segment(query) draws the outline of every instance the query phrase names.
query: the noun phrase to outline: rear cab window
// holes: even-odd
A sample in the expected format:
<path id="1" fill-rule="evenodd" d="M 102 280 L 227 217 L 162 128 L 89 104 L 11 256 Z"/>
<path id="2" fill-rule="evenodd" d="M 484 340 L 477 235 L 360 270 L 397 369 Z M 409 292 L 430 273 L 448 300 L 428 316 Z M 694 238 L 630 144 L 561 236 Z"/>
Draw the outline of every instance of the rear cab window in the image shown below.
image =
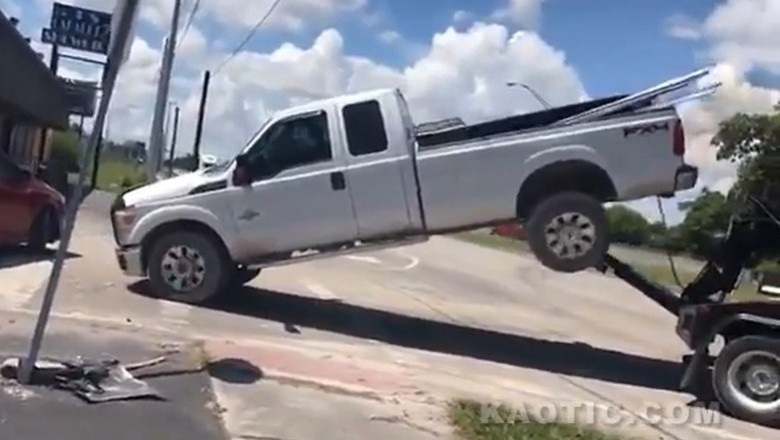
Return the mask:
<path id="1" fill-rule="evenodd" d="M 348 148 L 350 155 L 357 157 L 384 152 L 388 149 L 388 140 L 384 121 L 379 102 L 375 100 L 346 105 L 342 110 L 342 115 L 344 122 Z"/>

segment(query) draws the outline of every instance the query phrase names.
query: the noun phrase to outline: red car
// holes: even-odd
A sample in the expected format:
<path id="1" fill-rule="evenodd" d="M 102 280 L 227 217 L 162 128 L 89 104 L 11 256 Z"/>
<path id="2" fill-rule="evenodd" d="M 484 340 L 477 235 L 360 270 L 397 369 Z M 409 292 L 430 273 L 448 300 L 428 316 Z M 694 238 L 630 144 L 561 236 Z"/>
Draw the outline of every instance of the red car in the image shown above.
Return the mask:
<path id="1" fill-rule="evenodd" d="M 25 243 L 30 247 L 36 250 L 43 250 L 48 244 L 59 240 L 62 221 L 65 209 L 65 199 L 63 195 L 48 185 L 14 163 L 6 154 L 0 151 L 0 245 L 17 245 Z"/>

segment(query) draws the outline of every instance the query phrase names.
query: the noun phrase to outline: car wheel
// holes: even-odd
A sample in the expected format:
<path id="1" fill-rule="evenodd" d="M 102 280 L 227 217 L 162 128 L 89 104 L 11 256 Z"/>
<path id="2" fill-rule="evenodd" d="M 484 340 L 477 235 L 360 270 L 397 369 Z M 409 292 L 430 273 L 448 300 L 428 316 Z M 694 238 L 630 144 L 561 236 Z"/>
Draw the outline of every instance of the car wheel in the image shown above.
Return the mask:
<path id="1" fill-rule="evenodd" d="M 34 251 L 38 252 L 46 250 L 48 244 L 51 240 L 52 225 L 55 220 L 51 209 L 45 207 L 35 218 L 31 226 L 29 236 L 27 242 L 27 246 Z"/>
<path id="2" fill-rule="evenodd" d="M 203 303 L 215 297 L 222 292 L 226 284 L 233 263 L 226 257 L 220 244 L 214 239 L 203 234 L 195 232 L 172 232 L 161 237 L 154 242 L 150 250 L 147 264 L 150 284 L 154 294 L 164 298 L 182 302 L 196 304 Z"/>
<path id="3" fill-rule="evenodd" d="M 546 267 L 559 272 L 577 272 L 596 266 L 601 263 L 609 247 L 609 235 L 607 218 L 602 204 L 596 198 L 580 193 L 569 192 L 552 195 L 546 198 L 535 207 L 526 223 L 527 234 L 526 238 L 535 257 Z"/>
<path id="4" fill-rule="evenodd" d="M 718 400 L 728 412 L 737 417 L 758 424 L 775 426 L 780 425 L 780 342 L 776 338 L 760 336 L 746 336 L 735 340 L 724 346 L 714 363 L 712 382 L 714 391 Z"/>
<path id="5" fill-rule="evenodd" d="M 243 266 L 238 266 L 236 269 L 233 280 L 230 282 L 236 287 L 242 286 L 250 282 L 259 276 L 261 269 L 249 269 Z"/>

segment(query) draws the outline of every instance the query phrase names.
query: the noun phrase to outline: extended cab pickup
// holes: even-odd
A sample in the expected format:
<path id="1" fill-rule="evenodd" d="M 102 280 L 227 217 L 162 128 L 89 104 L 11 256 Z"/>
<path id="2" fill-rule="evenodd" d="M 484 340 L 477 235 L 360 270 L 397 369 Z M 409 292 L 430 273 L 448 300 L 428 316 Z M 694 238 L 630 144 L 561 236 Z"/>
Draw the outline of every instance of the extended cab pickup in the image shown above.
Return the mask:
<path id="1" fill-rule="evenodd" d="M 518 220 L 523 221 L 529 243 L 540 262 L 558 271 L 574 272 L 599 264 L 610 242 L 602 203 L 671 194 L 695 186 L 697 169 L 683 163 L 685 147 L 681 121 L 671 105 L 641 110 L 631 106 L 571 123 L 560 122 L 622 101 L 625 97 L 612 97 L 471 126 L 457 126 L 426 132 L 416 129 L 402 94 L 396 88 L 364 92 L 310 103 L 281 111 L 268 120 L 239 155 L 230 162 L 126 191 L 117 198 L 111 211 L 120 268 L 128 275 L 148 278 L 157 295 L 188 302 L 204 301 L 229 287 L 253 279 L 262 268 L 322 257 L 423 241 L 432 235 L 472 229 Z"/>

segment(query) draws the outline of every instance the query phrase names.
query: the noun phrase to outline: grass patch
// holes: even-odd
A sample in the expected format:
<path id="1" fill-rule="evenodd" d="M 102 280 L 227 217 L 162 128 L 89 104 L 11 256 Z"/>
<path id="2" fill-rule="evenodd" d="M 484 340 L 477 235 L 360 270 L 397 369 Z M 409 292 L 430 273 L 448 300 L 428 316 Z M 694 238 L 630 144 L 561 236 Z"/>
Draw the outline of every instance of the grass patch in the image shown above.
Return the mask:
<path id="1" fill-rule="evenodd" d="M 115 160 L 105 160 L 100 163 L 98 170 L 96 181 L 96 188 L 107 191 L 117 192 L 123 189 L 146 181 L 146 175 L 145 170 L 141 165 L 132 163 Z"/>
<path id="2" fill-rule="evenodd" d="M 511 408 L 504 406 L 496 407 L 496 412 L 491 416 L 498 418 L 486 418 L 483 412 L 483 405 L 477 402 L 461 400 L 452 403 L 449 407 L 448 416 L 458 435 L 465 440 L 619 440 L 621 437 L 594 429 L 570 423 L 545 423 L 533 421 L 529 417 L 525 420 L 514 417 L 518 413 Z"/>
<path id="3" fill-rule="evenodd" d="M 471 243 L 504 251 L 518 253 L 527 253 L 531 250 L 526 242 L 492 234 L 486 231 L 471 231 L 450 235 L 454 238 Z M 655 265 L 641 264 L 629 261 L 629 263 L 645 276 L 660 284 L 677 288 L 678 286 L 671 268 L 668 264 Z M 731 300 L 738 301 L 756 300 L 760 297 L 754 284 L 744 281 L 731 296 Z M 676 270 L 680 281 L 684 286 L 696 277 L 697 273 L 683 270 L 677 265 Z"/>

